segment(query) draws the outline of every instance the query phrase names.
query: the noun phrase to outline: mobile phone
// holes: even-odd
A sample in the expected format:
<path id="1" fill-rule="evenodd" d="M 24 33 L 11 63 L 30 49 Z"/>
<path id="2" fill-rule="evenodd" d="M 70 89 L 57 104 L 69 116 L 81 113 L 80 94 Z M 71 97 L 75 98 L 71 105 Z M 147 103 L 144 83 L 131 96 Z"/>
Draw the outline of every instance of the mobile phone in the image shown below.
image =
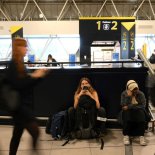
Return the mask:
<path id="1" fill-rule="evenodd" d="M 82 90 L 83 89 L 84 90 L 88 90 L 88 87 L 87 86 L 83 86 Z"/>

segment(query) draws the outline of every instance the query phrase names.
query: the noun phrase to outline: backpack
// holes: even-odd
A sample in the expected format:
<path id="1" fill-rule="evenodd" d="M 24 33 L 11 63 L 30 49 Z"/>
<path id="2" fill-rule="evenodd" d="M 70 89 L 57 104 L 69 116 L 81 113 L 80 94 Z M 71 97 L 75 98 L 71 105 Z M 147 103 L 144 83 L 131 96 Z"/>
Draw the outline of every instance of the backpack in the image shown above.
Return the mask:
<path id="1" fill-rule="evenodd" d="M 90 115 L 91 115 L 91 111 L 90 111 L 87 109 L 81 108 L 77 108 L 76 115 L 77 119 L 76 124 L 75 137 L 78 139 L 89 139 L 97 137 L 97 134 L 95 130 L 95 125 L 92 121 Z"/>
<path id="2" fill-rule="evenodd" d="M 75 120 L 76 120 L 75 127 L 75 133 L 74 133 L 76 138 L 79 139 L 88 139 L 97 137 L 97 132 L 95 130 L 96 120 L 97 116 L 96 111 L 96 104 L 95 100 L 94 100 L 88 96 L 86 95 L 84 95 L 80 97 L 78 106 L 76 110 L 75 117 L 76 117 Z"/>
<path id="3" fill-rule="evenodd" d="M 52 115 L 50 115 L 47 120 L 45 130 L 46 135 L 47 134 L 52 134 L 50 132 L 52 120 Z"/>
<path id="4" fill-rule="evenodd" d="M 57 113 L 52 116 L 50 131 L 51 134 L 54 139 L 59 139 L 63 138 L 66 134 L 67 130 L 67 111 L 61 111 Z"/>
<path id="5" fill-rule="evenodd" d="M 102 136 L 100 136 L 96 129 L 97 119 L 96 106 L 96 102 L 88 96 L 81 96 L 79 101 L 79 105 L 76 110 L 75 115 L 76 119 L 75 117 L 76 124 L 75 122 L 75 128 L 73 132 L 71 133 L 69 137 L 74 138 L 80 139 L 84 139 L 99 138 L 100 142 L 101 140 L 101 145 L 100 149 L 102 150 L 104 146 L 104 141 Z M 69 142 L 69 138 L 63 145 L 63 146 L 67 144 Z"/>

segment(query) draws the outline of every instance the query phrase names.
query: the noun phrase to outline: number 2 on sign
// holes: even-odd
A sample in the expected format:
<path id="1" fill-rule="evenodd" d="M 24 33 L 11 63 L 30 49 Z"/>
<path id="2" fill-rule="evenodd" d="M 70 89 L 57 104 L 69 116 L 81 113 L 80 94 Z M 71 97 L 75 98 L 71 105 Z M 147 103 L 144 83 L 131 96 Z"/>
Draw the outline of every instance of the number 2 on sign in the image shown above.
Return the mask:
<path id="1" fill-rule="evenodd" d="M 127 42 L 125 41 L 123 41 L 123 50 L 126 50 L 127 48 Z"/>
<path id="2" fill-rule="evenodd" d="M 131 44 L 131 48 L 129 49 L 134 50 L 134 41 L 132 39 Z"/>

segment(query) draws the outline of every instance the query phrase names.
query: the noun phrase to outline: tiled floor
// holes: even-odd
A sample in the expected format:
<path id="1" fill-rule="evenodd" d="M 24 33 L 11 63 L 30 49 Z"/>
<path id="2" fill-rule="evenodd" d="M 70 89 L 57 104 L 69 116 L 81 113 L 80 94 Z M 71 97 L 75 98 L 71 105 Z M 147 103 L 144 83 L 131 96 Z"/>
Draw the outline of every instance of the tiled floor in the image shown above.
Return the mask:
<path id="1" fill-rule="evenodd" d="M 102 155 L 125 155 L 125 149 L 124 145 L 122 141 L 123 136 L 122 135 L 121 130 L 108 130 L 107 133 L 104 138 L 104 142 L 105 142 L 103 150 L 100 150 L 101 143 L 95 139 L 89 140 L 73 140 L 64 146 L 60 146 L 63 144 L 63 141 L 56 141 L 52 140 L 51 136 L 46 134 L 45 135 L 45 130 L 42 126 L 41 129 L 41 135 L 39 139 L 39 145 L 38 149 L 39 155 Z M 133 139 L 132 145 L 133 151 L 133 155 L 154 155 L 155 151 L 155 134 L 151 132 L 147 132 L 149 133 L 146 133 L 146 139 L 149 145 L 145 146 L 140 146 L 139 143 L 138 139 Z M 0 126 L 0 155 L 8 155 L 9 143 L 12 132 L 12 126 Z M 32 149 L 30 144 L 30 138 L 29 134 L 25 131 L 21 140 L 17 155 L 34 155 L 31 150 Z"/>

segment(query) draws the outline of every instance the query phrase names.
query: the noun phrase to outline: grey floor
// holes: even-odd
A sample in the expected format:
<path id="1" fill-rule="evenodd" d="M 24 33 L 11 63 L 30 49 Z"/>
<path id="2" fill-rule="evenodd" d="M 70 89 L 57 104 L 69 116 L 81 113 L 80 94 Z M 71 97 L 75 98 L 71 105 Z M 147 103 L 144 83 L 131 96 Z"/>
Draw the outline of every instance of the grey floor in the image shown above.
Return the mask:
<path id="1" fill-rule="evenodd" d="M 135 137 L 132 141 L 132 145 L 128 147 L 125 147 L 122 140 L 123 138 L 121 130 L 116 129 L 108 130 L 106 135 L 104 137 L 104 142 L 105 142 L 103 150 L 100 149 L 101 143 L 95 139 L 89 140 L 74 140 L 70 141 L 67 145 L 63 146 L 62 147 L 63 141 L 56 141 L 52 140 L 51 136 L 46 134 L 45 132 L 45 128 L 41 127 L 40 129 L 41 133 L 39 140 L 39 144 L 38 149 L 39 155 L 98 155 L 102 154 L 107 155 L 154 155 L 155 151 L 155 133 L 149 132 L 145 133 L 146 138 L 147 142 L 147 146 L 140 146 L 139 143 L 139 139 Z M 0 126 L 0 155 L 8 155 L 8 152 L 10 139 L 12 132 L 12 126 Z M 31 138 L 27 132 L 28 131 L 25 131 L 21 140 L 17 155 L 33 155 L 31 145 Z"/>

